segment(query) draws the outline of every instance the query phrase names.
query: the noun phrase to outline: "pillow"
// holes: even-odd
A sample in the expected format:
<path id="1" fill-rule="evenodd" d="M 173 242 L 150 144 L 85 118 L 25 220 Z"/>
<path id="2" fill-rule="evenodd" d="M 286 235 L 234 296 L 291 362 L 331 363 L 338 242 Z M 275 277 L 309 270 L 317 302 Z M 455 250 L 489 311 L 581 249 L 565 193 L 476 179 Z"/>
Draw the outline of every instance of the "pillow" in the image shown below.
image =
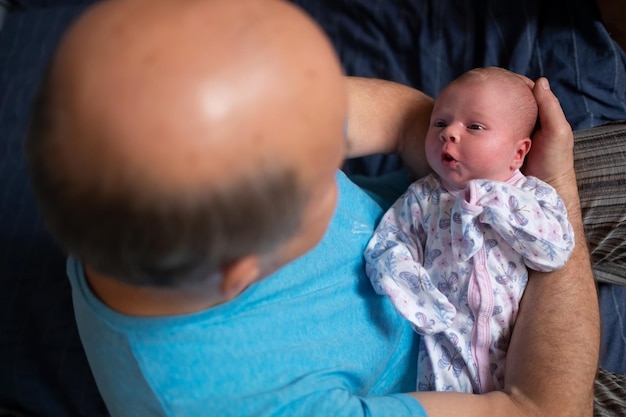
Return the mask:
<path id="1" fill-rule="evenodd" d="M 574 154 L 576 171 L 584 225 L 591 255 L 592 264 L 596 281 L 626 285 L 626 121 L 620 121 L 589 129 L 574 132 L 575 140 Z"/>

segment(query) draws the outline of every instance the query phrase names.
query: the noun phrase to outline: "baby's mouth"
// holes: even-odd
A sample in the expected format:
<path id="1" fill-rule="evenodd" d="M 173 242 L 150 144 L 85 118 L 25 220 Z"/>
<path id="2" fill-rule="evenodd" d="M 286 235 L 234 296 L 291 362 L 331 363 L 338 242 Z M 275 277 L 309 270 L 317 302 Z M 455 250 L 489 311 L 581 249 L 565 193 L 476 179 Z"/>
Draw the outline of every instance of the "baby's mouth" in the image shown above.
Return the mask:
<path id="1" fill-rule="evenodd" d="M 456 162 L 456 160 L 453 156 L 446 152 L 443 153 L 441 158 L 443 163 L 447 165 Z"/>

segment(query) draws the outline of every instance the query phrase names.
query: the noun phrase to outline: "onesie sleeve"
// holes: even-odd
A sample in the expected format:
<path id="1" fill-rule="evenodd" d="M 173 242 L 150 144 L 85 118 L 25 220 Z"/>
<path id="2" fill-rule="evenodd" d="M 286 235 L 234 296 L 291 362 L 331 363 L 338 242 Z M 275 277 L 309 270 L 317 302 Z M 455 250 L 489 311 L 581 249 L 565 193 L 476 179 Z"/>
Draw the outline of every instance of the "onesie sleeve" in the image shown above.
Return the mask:
<path id="1" fill-rule="evenodd" d="M 515 185 L 502 182 L 483 180 L 470 181 L 466 189 L 465 199 L 461 201 L 461 213 L 472 212 L 476 217 L 478 222 L 492 228 L 517 252 L 522 255 L 527 266 L 538 271 L 549 271 L 561 268 L 568 260 L 574 246 L 574 236 L 572 227 L 568 220 L 565 205 L 552 186 L 534 177 L 526 177 Z"/>
<path id="2" fill-rule="evenodd" d="M 432 260 L 436 253 L 424 253 L 426 234 L 421 221 L 424 215 L 419 199 L 419 191 L 414 183 L 401 198 L 395 202 L 382 218 L 364 253 L 366 264 L 366 272 L 377 292 L 388 296 L 400 314 L 412 323 L 414 328 L 419 334 L 426 335 L 438 333 L 446 329 L 451 325 L 456 314 L 456 309 L 447 298 L 434 284 L 424 266 Z"/>

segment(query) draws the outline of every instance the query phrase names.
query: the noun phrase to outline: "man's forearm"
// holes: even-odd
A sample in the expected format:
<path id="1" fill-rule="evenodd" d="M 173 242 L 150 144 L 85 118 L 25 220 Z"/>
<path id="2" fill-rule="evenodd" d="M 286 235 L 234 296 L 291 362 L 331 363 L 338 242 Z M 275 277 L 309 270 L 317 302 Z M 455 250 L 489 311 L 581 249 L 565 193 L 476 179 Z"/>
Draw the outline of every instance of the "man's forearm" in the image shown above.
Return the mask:
<path id="1" fill-rule="evenodd" d="M 591 416 L 593 401 L 593 382 L 598 366 L 600 332 L 598 300 L 583 228 L 576 184 L 573 171 L 570 178 L 555 186 L 565 201 L 568 209 L 568 216 L 575 232 L 576 245 L 570 261 L 561 270 L 549 273 L 531 272 L 528 285 L 524 295 L 507 357 L 506 388 L 513 398 L 529 408 L 540 411 L 539 415 L 554 416 Z"/>
<path id="2" fill-rule="evenodd" d="M 374 154 L 400 154 L 404 161 L 420 176 L 427 174 L 429 170 L 424 153 L 424 141 L 434 100 L 417 90 L 394 82 L 376 79 L 355 77 L 347 77 L 348 103 L 348 129 L 347 133 L 348 147 L 348 158 L 357 157 Z"/>

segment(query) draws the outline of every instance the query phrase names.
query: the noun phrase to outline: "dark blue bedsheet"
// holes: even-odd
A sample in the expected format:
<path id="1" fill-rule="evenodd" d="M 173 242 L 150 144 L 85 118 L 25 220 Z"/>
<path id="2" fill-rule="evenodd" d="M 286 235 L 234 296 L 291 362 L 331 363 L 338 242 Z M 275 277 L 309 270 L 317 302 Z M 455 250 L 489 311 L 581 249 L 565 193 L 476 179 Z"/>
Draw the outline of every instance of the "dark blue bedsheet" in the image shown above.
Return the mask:
<path id="1" fill-rule="evenodd" d="M 626 93 L 625 58 L 600 24 L 597 12 L 591 1 L 531 0 L 520 2 L 430 0 L 295 0 L 320 22 L 333 40 L 348 74 L 380 77 L 415 86 L 433 95 L 458 74 L 475 66 L 500 65 L 535 78 L 540 75 L 548 75 L 573 127 L 579 129 L 612 120 L 626 119 Z M 0 32 L 0 397 L 0 409 L 14 409 L 33 416 L 96 416 L 107 415 L 89 372 L 74 324 L 68 283 L 65 277 L 63 256 L 46 234 L 40 221 L 28 183 L 22 153 L 22 142 L 34 94 L 53 49 L 66 26 L 83 8 L 85 1 L 21 0 L 7 16 Z M 601 297 L 606 320 L 604 366 L 624 373 L 626 287 L 607 286 L 602 288 Z M 398 166 L 396 158 L 374 157 L 348 163 L 347 170 L 368 175 L 386 172 Z"/>
<path id="2" fill-rule="evenodd" d="M 66 278 L 64 255 L 50 240 L 41 223 L 29 185 L 22 155 L 22 144 L 29 115 L 29 109 L 47 63 L 62 33 L 69 23 L 83 8 L 78 6 L 59 6 L 50 8 L 36 8 L 13 11 L 6 17 L 0 36 L 0 333 L 0 408 L 17 410 L 29 416 L 103 416 L 107 414 L 90 372 L 74 322 L 69 283 Z"/>
<path id="3" fill-rule="evenodd" d="M 501 66 L 534 79 L 547 75 L 573 129 L 578 130 L 602 124 L 609 121 L 626 119 L 626 55 L 611 39 L 601 22 L 593 0 L 535 0 L 513 1 L 485 0 L 345 0 L 294 0 L 325 27 L 338 50 L 346 72 L 350 75 L 377 77 L 413 86 L 434 97 L 452 80 L 466 70 L 483 66 Z M 351 164 L 348 169 L 376 175 L 398 165 L 389 158 L 369 158 L 367 165 Z"/>
<path id="4" fill-rule="evenodd" d="M 604 368 L 622 374 L 626 374 L 626 286 L 601 284 L 599 288 L 601 306 L 602 322 L 602 335 L 601 358 L 600 365 Z"/>

